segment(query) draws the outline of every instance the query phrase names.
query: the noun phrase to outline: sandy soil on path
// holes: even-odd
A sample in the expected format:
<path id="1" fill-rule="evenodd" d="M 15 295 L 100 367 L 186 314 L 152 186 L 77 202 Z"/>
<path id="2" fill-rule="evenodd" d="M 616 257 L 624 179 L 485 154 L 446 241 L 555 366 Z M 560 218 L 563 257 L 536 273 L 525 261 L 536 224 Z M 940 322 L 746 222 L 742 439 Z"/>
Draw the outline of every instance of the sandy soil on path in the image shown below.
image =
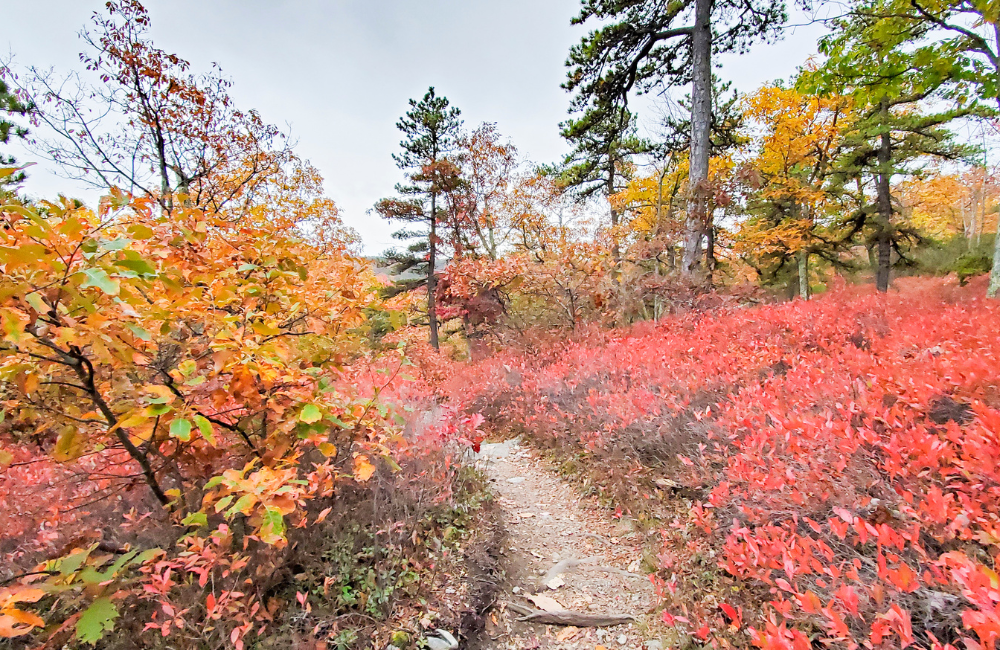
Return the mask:
<path id="1" fill-rule="evenodd" d="M 490 477 L 509 534 L 501 558 L 507 576 L 493 611 L 487 616 L 486 631 L 478 646 L 489 650 L 545 648 L 558 649 L 593 649 L 600 644 L 611 650 L 644 648 L 643 617 L 657 602 L 651 583 L 641 569 L 642 534 L 631 530 L 628 520 L 617 520 L 577 493 L 545 465 L 535 452 L 515 441 L 483 445 L 476 464 Z M 635 621 L 609 627 L 570 627 L 517 621 L 527 610 L 562 608 L 589 614 L 630 615 Z M 529 600 L 534 593 L 552 600 Z M 647 647 L 652 650 L 659 646 L 655 641 Z"/>

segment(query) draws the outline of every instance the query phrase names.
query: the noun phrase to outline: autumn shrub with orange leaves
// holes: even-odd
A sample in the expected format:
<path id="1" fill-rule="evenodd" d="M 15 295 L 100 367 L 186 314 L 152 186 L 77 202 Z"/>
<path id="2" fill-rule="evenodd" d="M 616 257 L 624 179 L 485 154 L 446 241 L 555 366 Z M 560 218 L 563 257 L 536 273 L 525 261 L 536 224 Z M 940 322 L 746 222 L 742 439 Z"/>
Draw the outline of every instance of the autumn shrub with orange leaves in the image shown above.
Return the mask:
<path id="1" fill-rule="evenodd" d="M 701 643 L 715 647 L 752 644 L 765 650 L 825 646 L 995 649 L 1000 629 L 1000 392 L 998 306 L 981 298 L 982 287 L 961 289 L 946 281 L 909 279 L 889 296 L 843 285 L 819 299 L 758 307 L 697 310 L 615 332 L 593 330 L 588 337 L 523 353 L 506 353 L 457 372 L 448 390 L 460 413 L 482 413 L 490 431 L 522 434 L 593 466 L 631 490 L 635 501 L 616 505 L 659 512 L 665 542 L 653 580 L 664 599 L 663 620 Z"/>
<path id="2" fill-rule="evenodd" d="M 149 634 L 178 643 L 240 646 L 265 632 L 288 602 L 276 596 L 292 562 L 307 565 L 301 556 L 323 547 L 319 533 L 334 535 L 323 521 L 341 500 L 372 503 L 363 492 L 377 481 L 409 481 L 413 475 L 377 479 L 380 466 L 392 477 L 411 444 L 400 437 L 401 421 L 379 397 L 407 361 L 393 348 L 376 356 L 367 348 L 365 309 L 381 308 L 378 283 L 368 264 L 350 252 L 335 210 L 252 214 L 236 222 L 195 208 L 175 207 L 168 215 L 154 200 L 134 199 L 115 190 L 96 213 L 71 201 L 0 207 L 0 391 L 4 417 L 0 427 L 0 541 L 6 571 L 0 577 L 0 637 L 17 637 L 27 644 L 96 643 L 121 621 L 128 633 L 115 635 L 119 646 L 149 644 Z M 416 471 L 446 485 L 451 474 L 432 465 Z M 325 595 L 331 584 L 320 574 L 317 589 Z M 303 593 L 298 606 L 306 611 L 311 594 Z"/>

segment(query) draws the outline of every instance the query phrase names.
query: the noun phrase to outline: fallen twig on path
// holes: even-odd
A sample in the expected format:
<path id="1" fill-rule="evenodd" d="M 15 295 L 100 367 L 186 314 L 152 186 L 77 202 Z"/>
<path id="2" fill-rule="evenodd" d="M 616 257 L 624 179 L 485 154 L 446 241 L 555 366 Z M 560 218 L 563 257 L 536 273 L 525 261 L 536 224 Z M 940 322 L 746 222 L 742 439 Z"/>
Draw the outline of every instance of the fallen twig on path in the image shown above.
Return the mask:
<path id="1" fill-rule="evenodd" d="M 535 611 L 520 617 L 517 621 L 557 625 L 562 625 L 580 627 L 597 627 L 612 626 L 627 623 L 634 620 L 633 616 L 616 614 L 593 614 L 568 610 L 547 612 L 543 611 Z"/>
<path id="2" fill-rule="evenodd" d="M 612 573 L 645 580 L 645 576 L 625 570 L 614 567 L 588 564 L 597 558 L 592 557 L 582 559 L 570 558 L 559 561 L 543 576 L 542 583 L 546 584 L 551 580 L 559 575 L 567 572 L 580 565 L 586 565 L 590 568 L 608 573 Z"/>
<path id="3" fill-rule="evenodd" d="M 613 573 L 621 575 L 645 580 L 646 576 L 625 570 L 614 567 L 599 565 L 589 567 L 591 568 L 609 573 Z"/>
<path id="4" fill-rule="evenodd" d="M 580 559 L 570 558 L 559 561 L 544 575 L 542 582 L 547 583 L 554 578 L 581 564 L 594 560 L 596 558 L 588 558 Z"/>

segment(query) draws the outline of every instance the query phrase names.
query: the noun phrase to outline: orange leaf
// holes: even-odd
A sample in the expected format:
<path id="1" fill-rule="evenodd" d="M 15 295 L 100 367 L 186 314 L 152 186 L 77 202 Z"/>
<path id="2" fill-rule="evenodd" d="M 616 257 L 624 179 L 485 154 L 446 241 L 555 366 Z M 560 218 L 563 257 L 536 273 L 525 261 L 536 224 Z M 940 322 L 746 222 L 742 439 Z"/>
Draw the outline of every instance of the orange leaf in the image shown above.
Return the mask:
<path id="1" fill-rule="evenodd" d="M 368 481 L 375 472 L 375 466 L 370 463 L 368 457 L 364 455 L 359 455 L 354 460 L 354 476 L 357 481 L 362 482 Z"/>

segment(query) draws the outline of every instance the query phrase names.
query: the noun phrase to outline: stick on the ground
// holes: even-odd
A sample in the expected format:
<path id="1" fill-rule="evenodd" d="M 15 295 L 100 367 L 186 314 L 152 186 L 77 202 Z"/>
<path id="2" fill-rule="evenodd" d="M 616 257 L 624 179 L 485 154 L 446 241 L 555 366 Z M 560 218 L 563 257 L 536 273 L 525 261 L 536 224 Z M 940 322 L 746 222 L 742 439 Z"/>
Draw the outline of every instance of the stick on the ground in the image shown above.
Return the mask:
<path id="1" fill-rule="evenodd" d="M 628 615 L 608 614 L 593 614 L 568 610 L 560 611 L 536 611 L 518 618 L 517 621 L 556 625 L 560 625 L 580 627 L 599 627 L 619 625 L 633 621 L 633 617 Z"/>
<path id="2" fill-rule="evenodd" d="M 579 559 L 571 558 L 562 560 L 553 566 L 544 576 L 542 582 L 547 583 L 554 578 L 581 564 L 589 562 L 597 558 L 589 558 Z"/>
<path id="3" fill-rule="evenodd" d="M 592 566 L 593 569 L 606 572 L 634 578 L 643 579 L 645 580 L 648 577 L 639 574 L 609 566 Z"/>
<path id="4" fill-rule="evenodd" d="M 519 605 L 515 603 L 506 603 L 506 607 L 522 615 L 529 615 L 539 610 L 533 610 L 529 608 Z"/>
<path id="5" fill-rule="evenodd" d="M 614 567 L 588 564 L 597 558 L 591 557 L 592 558 L 577 559 L 573 558 L 563 560 L 554 565 L 544 576 L 542 580 L 542 584 L 546 584 L 553 578 L 577 567 L 585 564 L 590 568 L 608 573 L 612 573 L 629 577 L 641 579 L 645 579 L 645 576 Z"/>

